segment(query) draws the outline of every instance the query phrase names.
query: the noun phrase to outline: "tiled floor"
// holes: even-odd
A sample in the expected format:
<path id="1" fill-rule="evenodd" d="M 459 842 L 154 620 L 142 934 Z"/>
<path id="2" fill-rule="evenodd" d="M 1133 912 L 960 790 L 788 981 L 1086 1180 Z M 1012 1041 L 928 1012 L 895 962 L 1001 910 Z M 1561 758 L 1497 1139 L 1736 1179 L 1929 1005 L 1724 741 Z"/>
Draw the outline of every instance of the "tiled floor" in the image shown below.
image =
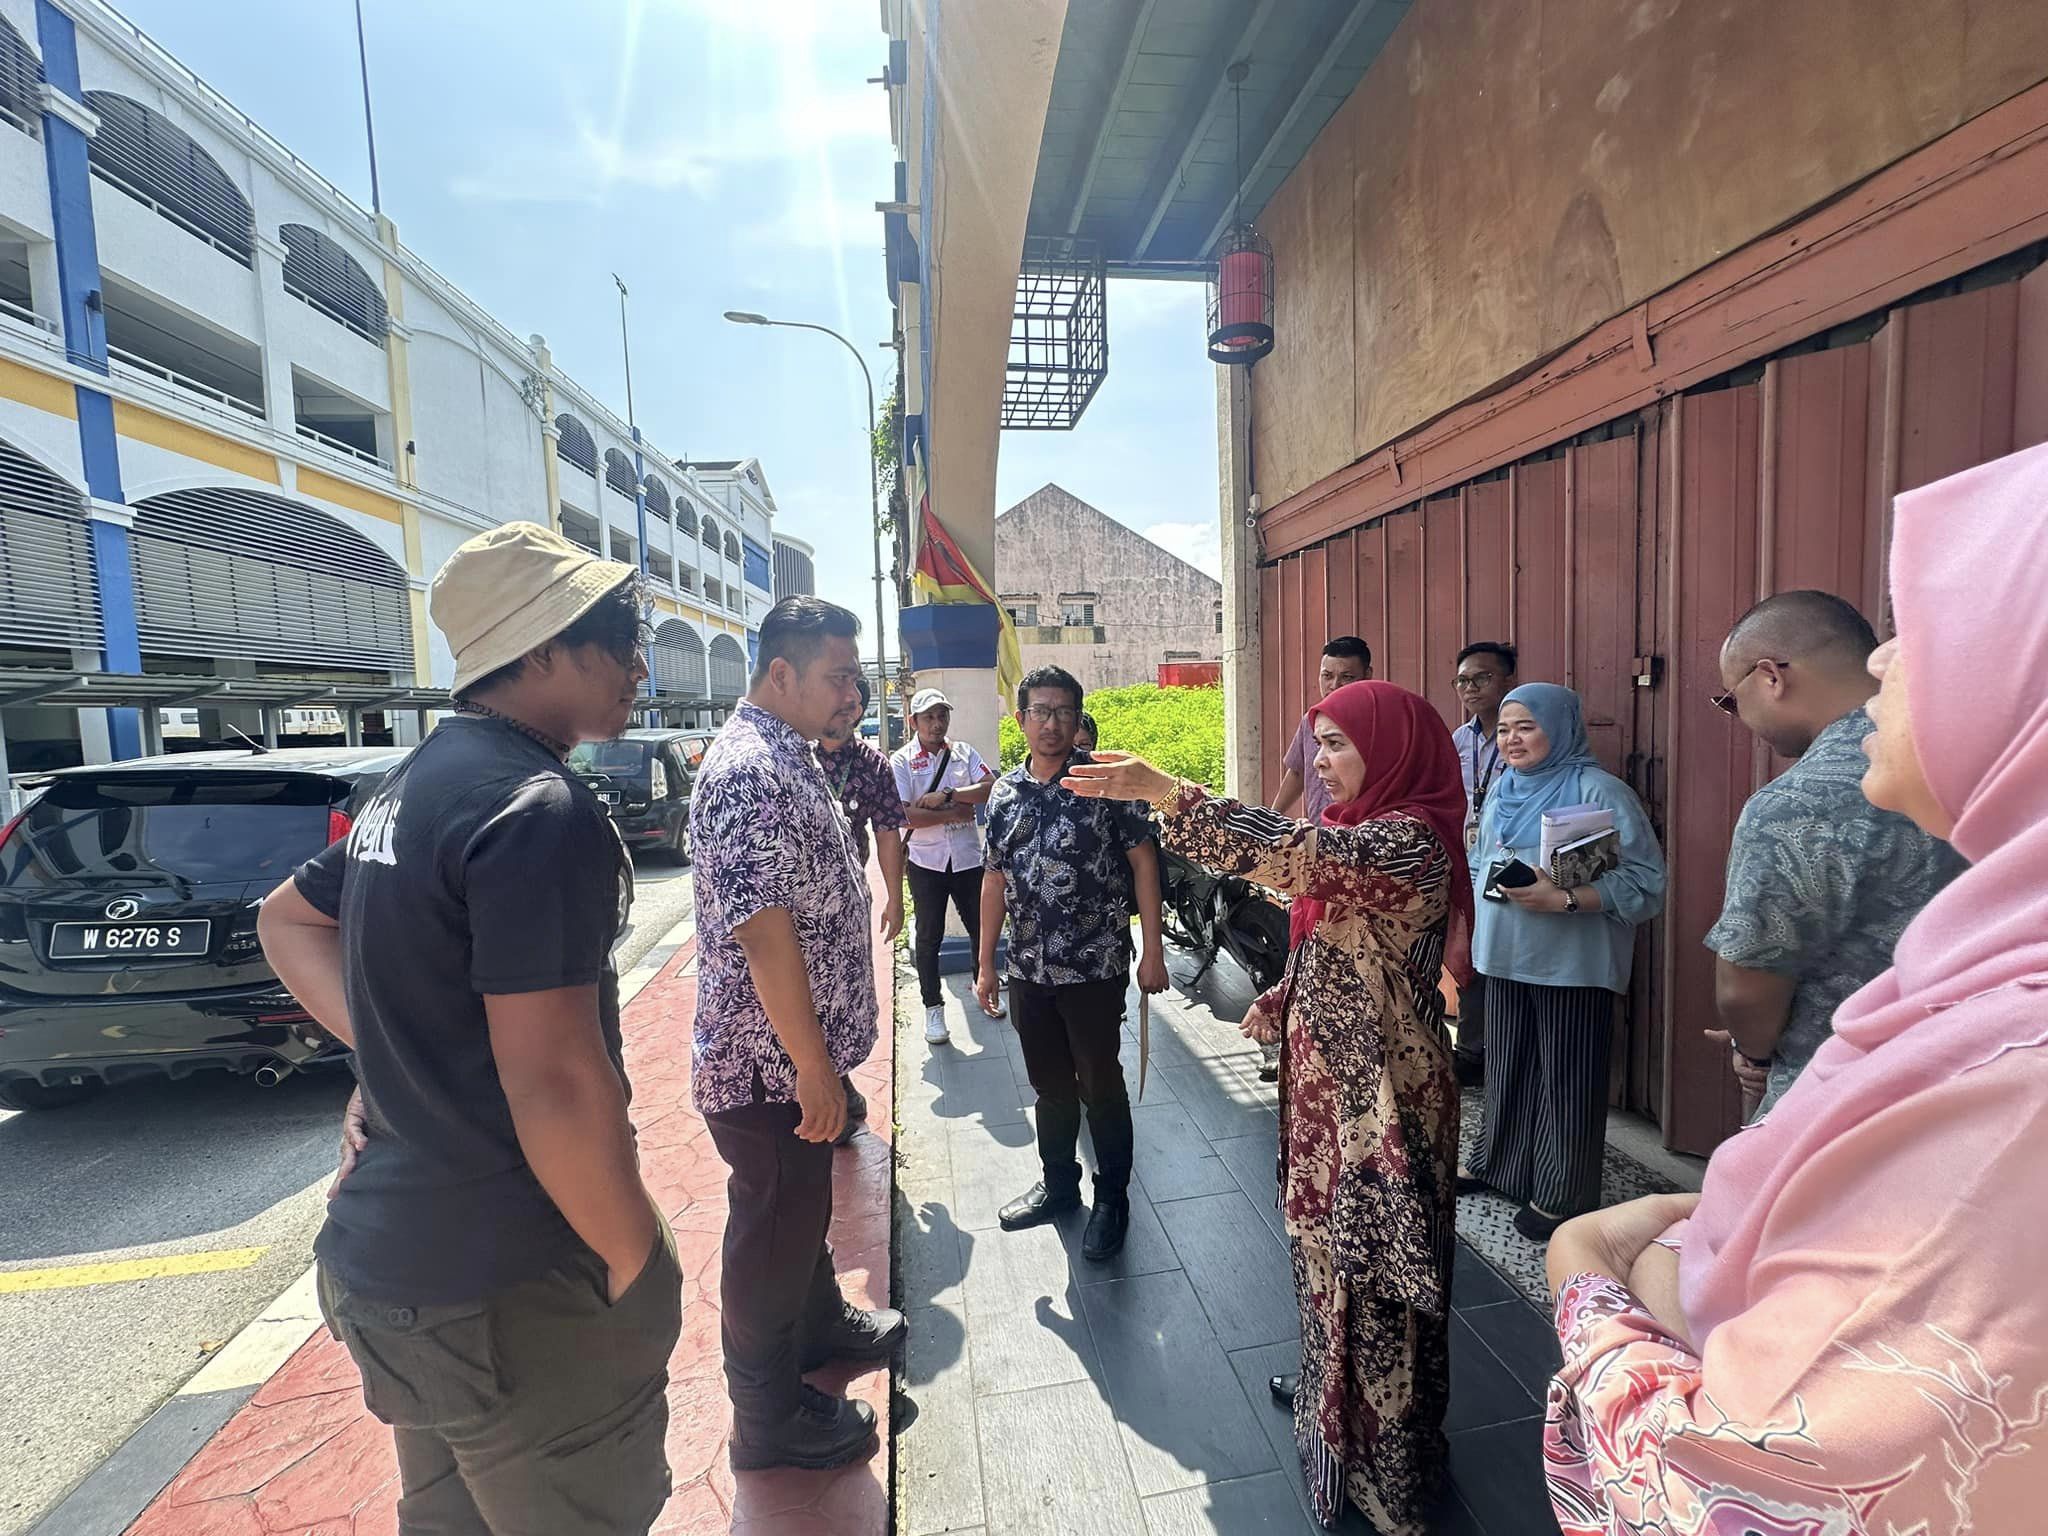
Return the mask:
<path id="1" fill-rule="evenodd" d="M 1267 1377 L 1296 1367 L 1299 1325 L 1274 1196 L 1275 1094 L 1257 1080 L 1257 1052 L 1236 1032 L 1249 992 L 1214 974 L 1192 992 L 1180 986 L 1152 1002 L 1150 1075 L 1135 1114 L 1138 1153 L 1130 1235 L 1123 1253 L 1099 1266 L 1079 1257 L 1084 1212 L 1051 1228 L 1006 1235 L 996 1227 L 996 1209 L 1034 1182 L 1037 1171 L 1023 1061 L 1009 1023 L 982 1018 L 960 976 L 946 979 L 952 1045 L 931 1049 L 922 1042 L 922 1010 L 907 1007 L 898 1034 L 898 1163 L 895 1208 L 900 1303 L 911 1315 L 911 1337 L 897 1404 L 897 1536 L 1001 1532 L 1005 1536 L 1313 1532 L 1288 1415 L 1269 1400 Z M 1554 1532 L 1538 1464 L 1541 1402 L 1557 1351 L 1545 1316 L 1461 1242 L 1453 1296 L 1452 1488 L 1432 1529 L 1446 1536 L 1548 1536 Z M 1124 1058 L 1135 1093 L 1137 1063 L 1135 990 Z M 1175 954 L 1171 968 L 1183 983 L 1194 963 Z M 1343 1529 L 1369 1530 L 1354 1514 Z"/>

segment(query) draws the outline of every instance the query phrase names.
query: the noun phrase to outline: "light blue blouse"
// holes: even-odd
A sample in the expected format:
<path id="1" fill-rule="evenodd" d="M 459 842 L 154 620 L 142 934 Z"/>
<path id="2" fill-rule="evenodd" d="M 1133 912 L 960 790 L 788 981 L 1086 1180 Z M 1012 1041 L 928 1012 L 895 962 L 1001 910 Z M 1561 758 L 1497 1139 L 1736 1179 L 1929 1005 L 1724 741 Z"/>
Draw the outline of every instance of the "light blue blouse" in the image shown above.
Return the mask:
<path id="1" fill-rule="evenodd" d="M 1602 769 L 1583 768 L 1576 803 L 1599 805 L 1611 811 L 1623 845 L 1621 866 L 1594 882 L 1603 907 L 1599 913 L 1530 913 L 1511 903 L 1476 899 L 1473 964 L 1483 975 L 1539 985 L 1600 987 L 1620 994 L 1628 991 L 1636 927 L 1662 911 L 1666 880 L 1665 862 L 1648 818 L 1634 792 Z M 1535 867 L 1541 850 L 1534 848 L 1503 849 L 1497 838 L 1498 799 L 1490 796 L 1482 814 L 1479 843 L 1471 864 L 1476 898 L 1491 867 L 1512 856 Z"/>

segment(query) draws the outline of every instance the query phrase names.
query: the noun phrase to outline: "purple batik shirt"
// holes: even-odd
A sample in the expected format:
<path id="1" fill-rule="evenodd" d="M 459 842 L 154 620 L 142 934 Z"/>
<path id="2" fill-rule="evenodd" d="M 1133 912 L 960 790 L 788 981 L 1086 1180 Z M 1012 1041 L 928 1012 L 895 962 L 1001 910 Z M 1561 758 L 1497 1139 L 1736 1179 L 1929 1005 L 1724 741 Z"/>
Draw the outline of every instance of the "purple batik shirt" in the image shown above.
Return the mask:
<path id="1" fill-rule="evenodd" d="M 757 1102 L 795 1102 L 795 1068 L 774 1033 L 734 930 L 763 910 L 779 906 L 791 913 L 818 1016 L 835 1070 L 843 1074 L 869 1057 L 877 1038 L 877 1002 L 870 937 L 871 903 L 849 832 L 808 741 L 774 714 L 743 701 L 708 750 L 693 789 L 691 813 L 699 976 L 692 1068 L 695 1106 L 703 1115 L 729 1111 Z"/>
<path id="2" fill-rule="evenodd" d="M 857 857 L 864 865 L 869 847 L 868 824 L 885 831 L 901 831 L 906 825 L 906 815 L 889 758 L 865 741 L 855 737 L 834 751 L 818 750 L 818 761 L 829 786 L 843 808 L 853 832 Z"/>

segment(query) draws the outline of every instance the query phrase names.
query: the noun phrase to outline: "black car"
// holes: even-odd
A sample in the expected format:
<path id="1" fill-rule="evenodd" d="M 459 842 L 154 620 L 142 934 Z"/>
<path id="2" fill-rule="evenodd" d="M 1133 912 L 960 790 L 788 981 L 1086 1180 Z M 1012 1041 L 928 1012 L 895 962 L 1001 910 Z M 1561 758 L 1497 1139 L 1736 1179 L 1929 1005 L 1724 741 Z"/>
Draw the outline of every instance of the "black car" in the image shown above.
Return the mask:
<path id="1" fill-rule="evenodd" d="M 225 1068 L 271 1082 L 302 1065 L 343 1051 L 281 985 L 262 954 L 255 927 L 260 902 L 302 862 L 347 833 L 353 816 L 406 753 L 385 747 L 186 754 L 61 771 L 47 780 L 24 811 L 0 830 L 0 1107 L 38 1110 L 73 1103 L 123 1079 Z"/>
<path id="2" fill-rule="evenodd" d="M 696 772 L 709 738 L 701 732 L 672 729 L 639 729 L 608 741 L 582 743 L 573 749 L 567 764 L 603 801 L 628 849 L 655 849 L 667 853 L 678 865 L 690 862 L 689 809 Z"/>

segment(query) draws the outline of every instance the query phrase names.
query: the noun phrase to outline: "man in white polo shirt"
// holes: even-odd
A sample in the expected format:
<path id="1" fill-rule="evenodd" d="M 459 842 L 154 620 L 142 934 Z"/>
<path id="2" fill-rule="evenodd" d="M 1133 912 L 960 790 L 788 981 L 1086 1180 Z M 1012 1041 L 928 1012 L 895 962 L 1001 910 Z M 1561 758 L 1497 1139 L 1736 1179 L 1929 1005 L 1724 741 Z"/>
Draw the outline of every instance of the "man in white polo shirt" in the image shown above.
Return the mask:
<path id="1" fill-rule="evenodd" d="M 996 782 L 992 771 L 972 745 L 949 741 L 952 706 L 940 690 L 925 687 L 911 698 L 914 738 L 892 756 L 892 767 L 908 825 L 908 874 L 914 914 L 914 956 L 927 1017 L 926 1040 L 934 1045 L 947 1043 L 938 959 L 949 901 L 961 918 L 971 955 L 978 953 L 982 850 L 976 814 Z"/>

